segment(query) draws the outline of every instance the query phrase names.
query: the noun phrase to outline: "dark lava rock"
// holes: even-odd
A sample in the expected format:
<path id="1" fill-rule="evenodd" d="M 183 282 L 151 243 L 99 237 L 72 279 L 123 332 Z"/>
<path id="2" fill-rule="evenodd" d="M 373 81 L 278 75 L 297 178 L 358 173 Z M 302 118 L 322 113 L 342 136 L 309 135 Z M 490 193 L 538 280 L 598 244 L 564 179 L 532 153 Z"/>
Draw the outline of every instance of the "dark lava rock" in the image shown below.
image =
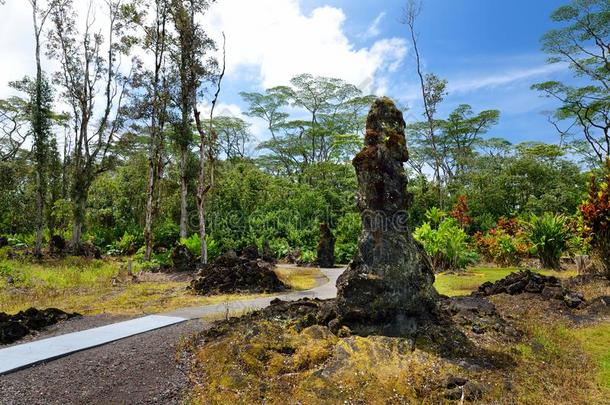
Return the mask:
<path id="1" fill-rule="evenodd" d="M 51 308 L 43 310 L 39 310 L 34 308 L 30 308 L 13 315 L 9 315 L 5 313 L 0 313 L 0 344 L 9 344 L 14 342 L 35 331 L 41 330 L 44 328 L 57 323 L 80 315 L 75 313 L 70 314 L 55 308 Z"/>
<path id="2" fill-rule="evenodd" d="M 366 126 L 365 148 L 353 159 L 358 181 L 357 205 L 362 219 L 363 229 L 359 239 L 357 253 L 345 272 L 337 280 L 337 307 L 342 323 L 348 326 L 358 334 L 366 333 L 358 324 L 392 325 L 398 333 L 413 331 L 416 319 L 430 317 L 437 309 L 438 294 L 433 286 L 434 276 L 430 261 L 420 244 L 415 241 L 408 227 L 408 212 L 412 197 L 406 190 L 408 180 L 402 164 L 408 160 L 408 152 L 405 139 L 405 123 L 402 113 L 389 98 L 383 97 L 374 102 L 368 115 Z"/>
<path id="3" fill-rule="evenodd" d="M 601 296 L 594 299 L 589 302 L 587 307 L 587 311 L 592 314 L 600 314 L 608 316 L 610 315 L 610 296 Z"/>
<path id="4" fill-rule="evenodd" d="M 240 256 L 231 251 L 219 257 L 211 263 L 203 266 L 196 279 L 191 282 L 191 287 L 197 294 L 208 295 L 230 293 L 267 293 L 285 291 L 287 287 L 279 279 L 273 270 L 273 265 L 257 257 L 259 252 L 252 249 L 244 249 Z"/>
<path id="5" fill-rule="evenodd" d="M 263 243 L 262 255 L 262 259 L 270 263 L 276 263 L 277 261 L 275 254 L 271 248 L 269 242 L 269 240 L 265 239 Z"/>
<path id="6" fill-rule="evenodd" d="M 195 271 L 197 267 L 197 260 L 196 258 L 185 245 L 179 244 L 172 249 L 171 259 L 172 263 L 172 270 L 176 272 L 184 272 Z"/>
<path id="7" fill-rule="evenodd" d="M 284 262 L 291 264 L 297 264 L 297 262 L 299 262 L 301 255 L 301 251 L 297 249 L 293 249 L 288 251 L 284 258 Z"/>
<path id="8" fill-rule="evenodd" d="M 85 242 L 78 245 L 70 247 L 69 253 L 75 256 L 83 257 L 88 258 L 101 259 L 101 252 L 99 248 L 92 244 L 87 242 Z"/>
<path id="9" fill-rule="evenodd" d="M 465 385 L 468 381 L 466 378 L 450 375 L 447 379 L 445 384 L 445 388 L 452 389 L 456 387 L 461 387 Z"/>
<path id="10" fill-rule="evenodd" d="M 64 252 L 67 246 L 67 244 L 65 240 L 62 236 L 58 235 L 53 235 L 51 238 L 50 243 L 50 247 L 51 253 L 56 254 Z"/>
<path id="11" fill-rule="evenodd" d="M 26 326 L 19 322 L 13 321 L 6 322 L 0 323 L 0 344 L 9 344 L 14 342 L 24 337 L 30 333 L 30 330 Z"/>
<path id="12" fill-rule="evenodd" d="M 570 308 L 577 308 L 585 301 L 584 296 L 582 293 L 574 292 L 569 292 L 564 295 L 563 299 L 565 304 Z"/>
<path id="13" fill-rule="evenodd" d="M 557 299 L 559 300 L 564 299 L 563 298 L 566 293 L 565 289 L 561 286 L 545 286 L 542 291 L 542 296 L 548 299 Z"/>
<path id="14" fill-rule="evenodd" d="M 485 298 L 476 296 L 466 296 L 462 297 L 454 297 L 441 300 L 441 308 L 448 312 L 450 316 L 456 324 L 468 327 L 474 333 L 480 335 L 492 330 L 513 337 L 518 337 L 519 333 L 501 316 L 494 304 L 489 301 Z"/>
<path id="15" fill-rule="evenodd" d="M 515 295 L 525 293 L 532 293 L 539 294 L 546 299 L 551 299 L 562 300 L 569 308 L 576 308 L 585 302 L 584 295 L 570 291 L 564 287 L 558 278 L 550 276 L 546 276 L 527 270 L 509 274 L 508 276 L 494 283 L 488 282 L 481 285 L 477 291 L 473 293 L 473 296 L 484 297 L 504 293 L 511 295 Z"/>
<path id="16" fill-rule="evenodd" d="M 320 267 L 325 268 L 333 268 L 335 265 L 335 256 L 334 251 L 335 243 L 335 239 L 327 223 L 321 223 L 320 226 L 320 237 L 317 249 L 317 263 Z"/>
<path id="17" fill-rule="evenodd" d="M 245 259 L 250 260 L 255 260 L 260 258 L 259 253 L 258 247 L 255 245 L 250 245 L 245 247 L 239 252 L 239 256 Z"/>

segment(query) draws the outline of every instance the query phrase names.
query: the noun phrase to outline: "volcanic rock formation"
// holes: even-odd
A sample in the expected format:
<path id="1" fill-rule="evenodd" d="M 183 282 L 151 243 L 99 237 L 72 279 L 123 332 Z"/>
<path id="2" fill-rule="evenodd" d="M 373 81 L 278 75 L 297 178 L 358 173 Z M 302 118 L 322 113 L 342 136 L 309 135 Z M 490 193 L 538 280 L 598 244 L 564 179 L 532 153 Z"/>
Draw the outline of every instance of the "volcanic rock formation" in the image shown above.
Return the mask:
<path id="1" fill-rule="evenodd" d="M 320 223 L 320 237 L 317 249 L 317 263 L 320 267 L 325 268 L 330 268 L 334 267 L 335 263 L 335 257 L 334 253 L 335 239 L 327 223 Z"/>
<path id="2" fill-rule="evenodd" d="M 403 165 L 409 158 L 405 137 L 405 122 L 401 113 L 390 98 L 382 97 L 374 102 L 368 115 L 366 126 L 365 148 L 353 159 L 359 185 L 357 204 L 362 218 L 363 228 L 358 244 L 357 253 L 345 272 L 338 279 L 337 309 L 339 322 L 357 330 L 365 330 L 367 325 L 385 325 L 384 333 L 409 333 L 417 329 L 417 319 L 431 319 L 437 310 L 438 295 L 433 286 L 434 276 L 429 260 L 420 244 L 414 240 L 407 225 L 408 219 L 407 210 L 411 203 L 411 196 L 407 191 L 407 179 Z"/>
<path id="3" fill-rule="evenodd" d="M 260 258 L 256 247 L 250 247 L 243 250 L 239 256 L 231 250 L 210 263 L 203 266 L 199 272 L 198 277 L 191 282 L 191 290 L 200 295 L 208 295 L 232 293 L 265 293 L 278 292 L 287 290 L 287 286 L 283 284 L 273 270 L 273 264 L 267 262 Z"/>

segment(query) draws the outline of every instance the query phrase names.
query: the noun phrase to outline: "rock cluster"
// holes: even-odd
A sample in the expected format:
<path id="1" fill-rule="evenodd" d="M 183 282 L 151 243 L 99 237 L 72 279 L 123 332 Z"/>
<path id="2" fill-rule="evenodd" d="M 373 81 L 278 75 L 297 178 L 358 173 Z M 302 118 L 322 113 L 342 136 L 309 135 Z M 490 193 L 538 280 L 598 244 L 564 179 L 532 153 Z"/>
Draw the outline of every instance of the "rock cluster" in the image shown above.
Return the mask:
<path id="1" fill-rule="evenodd" d="M 487 282 L 481 285 L 478 290 L 472 295 L 481 296 L 489 296 L 504 293 L 511 295 L 515 295 L 525 293 L 541 294 L 545 299 L 551 299 L 562 300 L 569 308 L 576 308 L 585 302 L 583 295 L 580 293 L 570 291 L 563 286 L 558 278 L 550 276 L 546 276 L 527 270 L 513 273 L 495 283 Z"/>
<path id="2" fill-rule="evenodd" d="M 334 255 L 335 240 L 334 236 L 331 231 L 329 226 L 325 223 L 320 223 L 320 237 L 317 249 L 317 263 L 320 267 L 325 268 L 330 268 L 334 267 L 335 263 L 335 253 Z"/>
<path id="3" fill-rule="evenodd" d="M 416 319 L 429 317 L 436 312 L 438 295 L 433 287 L 434 277 L 430 262 L 420 244 L 414 240 L 408 227 L 408 211 L 412 196 L 406 191 L 407 179 L 403 165 L 408 159 L 405 135 L 405 123 L 402 113 L 389 98 L 383 97 L 374 102 L 368 115 L 366 125 L 365 148 L 353 159 L 358 181 L 357 205 L 362 218 L 363 228 L 358 244 L 358 249 L 354 259 L 337 281 L 337 306 L 340 322 L 352 327 L 356 324 L 386 324 L 394 330 L 384 333 L 407 333 L 416 329 Z"/>
<path id="4" fill-rule="evenodd" d="M 76 246 L 70 246 L 68 242 L 60 235 L 53 235 L 50 240 L 49 253 L 52 255 L 57 255 L 62 256 L 67 254 L 81 257 L 99 259 L 102 257 L 101 250 L 91 243 L 87 242 L 83 242 Z"/>
<path id="5" fill-rule="evenodd" d="M 0 311 L 0 344 L 10 344 L 26 336 L 34 331 L 38 331 L 44 328 L 57 323 L 81 315 L 67 313 L 58 309 L 52 308 L 41 310 L 31 308 L 13 315 L 9 315 Z"/>
<path id="6" fill-rule="evenodd" d="M 76 247 L 69 247 L 69 253 L 75 256 L 83 257 L 88 258 L 101 259 L 102 255 L 100 249 L 91 243 L 84 242 L 80 244 Z"/>
<path id="7" fill-rule="evenodd" d="M 181 244 L 177 244 L 172 250 L 171 254 L 172 268 L 171 270 L 175 272 L 184 272 L 195 271 L 197 267 L 197 258 L 190 251 L 186 246 Z"/>
<path id="8" fill-rule="evenodd" d="M 475 296 L 465 296 L 461 297 L 453 297 L 442 300 L 441 307 L 446 310 L 454 323 L 478 335 L 488 332 L 497 332 L 513 338 L 518 338 L 521 334 L 501 316 L 494 304 L 483 297 Z"/>
<path id="9" fill-rule="evenodd" d="M 239 256 L 235 252 L 231 251 L 219 257 L 212 262 L 202 267 L 197 276 L 191 283 L 190 288 L 198 294 L 205 295 L 232 293 L 267 293 L 285 291 L 287 287 L 279 279 L 273 270 L 273 264 L 267 262 L 260 258 L 256 247 L 252 247 L 243 250 Z"/>

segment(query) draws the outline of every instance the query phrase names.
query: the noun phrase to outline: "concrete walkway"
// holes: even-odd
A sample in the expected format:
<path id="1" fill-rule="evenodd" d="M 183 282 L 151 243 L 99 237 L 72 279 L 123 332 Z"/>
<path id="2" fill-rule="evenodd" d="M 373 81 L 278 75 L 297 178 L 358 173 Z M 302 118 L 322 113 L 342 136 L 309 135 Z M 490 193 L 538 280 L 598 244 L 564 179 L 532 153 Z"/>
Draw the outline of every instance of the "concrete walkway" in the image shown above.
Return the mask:
<path id="1" fill-rule="evenodd" d="M 309 290 L 247 300 L 228 301 L 227 303 L 180 309 L 169 313 L 142 317 L 101 327 L 63 335 L 0 349 L 0 375 L 16 371 L 36 364 L 53 360 L 70 354 L 157 329 L 181 323 L 189 320 L 226 313 L 234 313 L 265 308 L 273 299 L 296 300 L 307 297 L 312 298 L 328 299 L 336 297 L 336 279 L 342 273 L 343 269 L 321 269 L 322 273 L 328 278 L 328 282 Z"/>

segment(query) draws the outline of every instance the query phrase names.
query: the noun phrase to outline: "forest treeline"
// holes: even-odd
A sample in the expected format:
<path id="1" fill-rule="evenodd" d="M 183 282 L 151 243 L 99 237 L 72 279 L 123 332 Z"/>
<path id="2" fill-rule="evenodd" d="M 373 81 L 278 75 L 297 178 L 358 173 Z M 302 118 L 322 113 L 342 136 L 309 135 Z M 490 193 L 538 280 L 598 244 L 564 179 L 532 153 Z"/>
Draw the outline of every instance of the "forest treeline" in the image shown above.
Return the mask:
<path id="1" fill-rule="evenodd" d="M 199 21 L 213 2 L 182 0 L 110 0 L 97 4 L 104 12 L 79 15 L 72 0 L 29 0 L 32 7 L 36 77 L 8 78 L 17 95 L 0 100 L 0 233 L 9 235 L 12 245 L 27 245 L 39 254 L 54 234 L 63 236 L 73 247 L 88 242 L 111 254 L 137 254 L 144 262 L 165 263 L 174 244 L 181 240 L 205 260 L 229 249 L 268 244 L 278 258 L 298 249 L 305 260 L 314 259 L 321 221 L 329 223 L 336 237 L 337 261 L 346 262 L 353 256 L 361 222 L 355 206 L 356 178 L 350 161 L 363 144 L 366 113 L 375 97 L 340 79 L 301 74 L 282 86 L 242 94 L 246 116 L 224 115 L 216 110 L 224 78 L 224 44 L 213 41 Z M 532 85 L 534 91 L 557 100 L 558 109 L 549 116 L 549 131 L 557 134 L 557 143 L 526 142 L 514 145 L 507 139 L 486 136 L 502 118 L 501 110 L 475 110 L 469 105 L 446 105 L 447 81 L 421 67 L 416 24 L 420 9 L 413 3 L 404 10 L 405 35 L 413 40 L 424 113 L 420 122 L 407 122 L 409 191 L 414 195 L 409 221 L 420 237 L 438 230 L 443 218 L 452 217 L 465 235 L 465 243 L 475 251 L 510 221 L 522 221 L 524 229 L 549 215 L 561 215 L 572 237 L 580 238 L 578 251 L 588 251 L 583 205 L 590 188 L 600 183 L 589 183 L 592 172 L 601 177 L 610 148 L 610 9 L 607 1 L 576 0 L 552 13 L 557 26 L 541 39 L 550 63 L 565 63 L 573 71 L 577 85 L 551 81 Z M 252 118 L 264 123 L 263 141 L 255 137 L 249 122 Z M 54 61 L 57 71 L 45 70 L 43 54 Z M 445 117 L 438 112 L 440 107 L 453 111 Z"/>

